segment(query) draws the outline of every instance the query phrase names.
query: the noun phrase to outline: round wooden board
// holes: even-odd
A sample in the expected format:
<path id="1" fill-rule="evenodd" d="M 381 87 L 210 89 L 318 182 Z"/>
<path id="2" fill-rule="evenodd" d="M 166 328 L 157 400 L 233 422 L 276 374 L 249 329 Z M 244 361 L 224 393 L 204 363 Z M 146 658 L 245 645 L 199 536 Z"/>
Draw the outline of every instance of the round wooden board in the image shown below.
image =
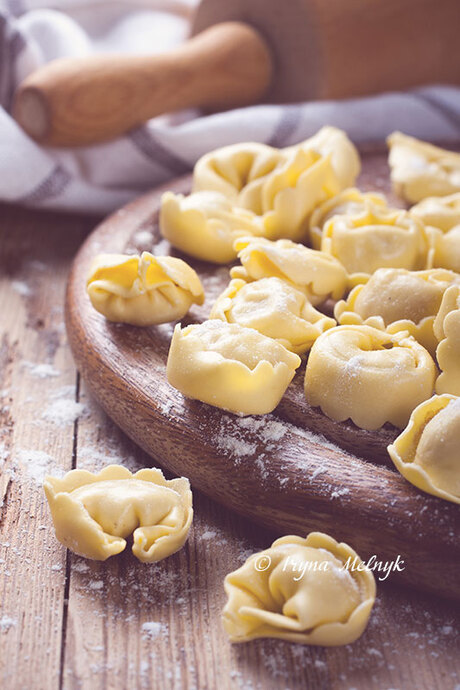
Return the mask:
<path id="1" fill-rule="evenodd" d="M 112 419 L 159 464 L 177 474 L 187 476 L 193 487 L 247 516 L 274 529 L 279 535 L 291 532 L 303 535 L 314 530 L 327 532 L 339 540 L 349 542 L 364 560 L 375 554 L 380 561 L 404 560 L 404 570 L 389 577 L 446 596 L 460 598 L 458 507 L 421 492 L 405 481 L 392 467 L 385 450 L 398 433 L 392 426 L 373 433 L 360 430 L 350 423 L 336 423 L 306 404 L 302 388 L 304 364 L 274 414 L 263 417 L 238 417 L 185 397 L 167 383 L 165 372 L 166 360 L 174 323 L 144 329 L 108 322 L 91 307 L 85 288 L 89 262 L 99 252 L 135 252 L 147 249 L 158 255 L 179 255 L 158 233 L 158 212 L 161 195 L 167 188 L 184 194 L 190 190 L 190 177 L 182 178 L 154 191 L 123 208 L 102 222 L 85 242 L 74 261 L 66 296 L 66 326 L 76 364 L 96 398 Z M 228 269 L 184 258 L 198 271 L 206 291 L 206 303 L 193 308 L 183 323 L 192 323 L 206 319 L 213 301 L 228 282 Z M 389 193 L 386 154 L 363 153 L 363 171 L 358 186 Z"/>

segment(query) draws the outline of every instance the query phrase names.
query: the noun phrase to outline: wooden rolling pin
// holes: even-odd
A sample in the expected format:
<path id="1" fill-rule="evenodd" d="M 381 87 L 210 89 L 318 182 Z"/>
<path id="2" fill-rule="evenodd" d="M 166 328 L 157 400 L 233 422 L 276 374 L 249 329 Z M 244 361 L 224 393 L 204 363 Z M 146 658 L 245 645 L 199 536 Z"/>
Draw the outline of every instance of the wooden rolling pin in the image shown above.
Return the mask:
<path id="1" fill-rule="evenodd" d="M 258 102 L 291 102 L 316 99 L 349 97 L 389 90 L 398 90 L 426 83 L 460 83 L 460 51 L 456 50 L 460 20 L 460 0 L 262 0 L 261 0 L 202 0 L 196 15 L 192 39 L 168 53 L 147 56 L 97 55 L 85 58 L 66 58 L 54 61 L 33 73 L 25 80 L 16 93 L 13 112 L 18 122 L 36 140 L 49 145 L 74 146 L 95 143 L 113 138 L 160 114 L 191 107 L 215 110 L 232 108 Z"/>

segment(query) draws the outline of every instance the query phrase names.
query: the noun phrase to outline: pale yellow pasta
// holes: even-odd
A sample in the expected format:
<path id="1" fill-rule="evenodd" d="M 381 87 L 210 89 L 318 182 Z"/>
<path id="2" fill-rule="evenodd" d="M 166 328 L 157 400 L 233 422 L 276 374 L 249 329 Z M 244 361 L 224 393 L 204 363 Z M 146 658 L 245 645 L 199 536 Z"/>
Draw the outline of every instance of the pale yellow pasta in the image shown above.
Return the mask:
<path id="1" fill-rule="evenodd" d="M 331 255 L 308 248 L 303 245 L 287 240 L 270 241 L 263 238 L 249 238 L 240 238 L 235 243 L 235 248 L 238 252 L 238 257 L 242 265 L 231 269 L 231 278 L 239 278 L 248 281 L 269 277 L 278 277 L 304 292 L 313 306 L 323 302 L 330 296 L 334 299 L 339 299 L 345 292 L 347 285 L 347 274 L 340 262 Z"/>
<path id="2" fill-rule="evenodd" d="M 360 284 L 353 288 L 346 299 L 335 304 L 334 316 L 341 325 L 356 325 L 363 324 L 386 330 L 390 333 L 406 330 L 434 356 L 438 341 L 433 331 L 434 321 L 440 307 L 445 290 L 454 283 L 460 284 L 460 275 L 443 269 L 434 269 L 423 271 L 408 271 L 404 269 L 383 268 L 376 271 L 365 284 Z"/>
<path id="3" fill-rule="evenodd" d="M 426 229 L 430 241 L 429 264 L 434 267 L 440 267 L 460 273 L 460 223 L 445 232 L 437 228 L 428 226 Z"/>
<path id="4" fill-rule="evenodd" d="M 432 196 L 446 196 L 460 191 L 460 154 L 452 152 L 395 131 L 387 140 L 390 151 L 389 156 L 389 162 L 393 187 L 396 193 L 411 203 L 415 203 Z"/>
<path id="5" fill-rule="evenodd" d="M 262 233 L 263 229 L 260 218 L 247 209 L 236 207 L 220 192 L 204 191 L 185 196 L 167 191 L 162 198 L 160 216 L 160 232 L 176 248 L 196 258 L 215 263 L 228 263 L 236 259 L 236 252 L 233 248 L 234 242 L 238 237 Z"/>
<path id="6" fill-rule="evenodd" d="M 432 226 L 446 232 L 450 230 L 455 226 L 460 225 L 460 192 L 448 196 L 438 197 L 430 197 L 413 206 L 410 210 L 410 214 L 414 215 L 427 225 Z"/>
<path id="7" fill-rule="evenodd" d="M 445 291 L 439 312 L 434 323 L 434 332 L 440 342 L 436 351 L 436 356 L 441 373 L 436 382 L 436 393 L 447 393 L 460 395 L 460 285 L 453 285 Z"/>
<path id="8" fill-rule="evenodd" d="M 381 208 L 367 202 L 362 213 L 352 216 L 336 216 L 327 221 L 323 230 L 321 249 L 335 257 L 340 261 L 355 282 L 383 267 L 405 268 L 409 270 L 417 270 L 426 268 L 429 244 L 425 228 L 423 223 L 405 211 Z"/>
<path id="9" fill-rule="evenodd" d="M 186 478 L 167 480 L 159 469 L 142 469 L 134 474 L 121 465 L 109 465 L 96 474 L 83 470 L 71 470 L 63 478 L 45 477 L 44 488 L 51 512 L 57 539 L 73 552 L 90 559 L 103 560 L 126 549 L 127 537 L 133 536 L 132 552 L 142 562 L 155 562 L 175 553 L 186 541 L 193 516 L 192 499 L 189 482 Z"/>
<path id="10" fill-rule="evenodd" d="M 364 193 L 355 188 L 348 188 L 326 201 L 315 209 L 311 215 L 309 226 L 309 241 L 313 248 L 317 250 L 321 249 L 322 234 L 325 223 L 334 216 L 339 215 L 344 215 L 353 216 L 357 214 L 361 214 L 370 203 L 380 207 L 386 207 L 387 203 L 385 197 L 379 193 L 369 192 Z"/>
<path id="11" fill-rule="evenodd" d="M 306 238 L 308 218 L 317 204 L 338 193 L 341 189 L 354 183 L 360 169 L 359 157 L 354 146 L 343 132 L 331 127 L 325 127 L 313 137 L 298 145 L 279 150 L 260 144 L 248 143 L 231 145 L 206 154 L 197 163 L 194 170 L 194 191 L 217 191 L 225 195 L 233 205 L 245 208 L 260 216 L 264 227 L 264 235 L 269 239 L 288 238 L 298 240 Z"/>
<path id="12" fill-rule="evenodd" d="M 232 642 L 243 642 L 258 638 L 277 638 L 308 645 L 336 646 L 352 643 L 362 634 L 366 626 L 375 600 L 376 588 L 374 577 L 353 549 L 344 543 L 339 543 L 326 534 L 315 532 L 305 538 L 289 535 L 276 540 L 269 549 L 250 556 L 242 567 L 226 576 L 224 584 L 228 599 L 222 614 L 223 625 Z"/>
<path id="13" fill-rule="evenodd" d="M 313 406 L 319 406 L 326 415 L 336 421 L 352 420 L 356 426 L 370 430 L 378 429 L 388 422 L 401 429 L 406 425 L 411 412 L 418 404 L 432 395 L 435 379 L 435 364 L 427 350 L 405 332 L 393 334 L 368 326 L 349 325 L 333 328 L 323 333 L 315 342 L 311 350 L 307 364 L 305 378 L 305 394 L 308 403 Z"/>
<path id="14" fill-rule="evenodd" d="M 87 281 L 87 291 L 93 307 L 110 321 L 127 323 L 139 326 L 145 326 L 172 321 L 182 318 L 188 311 L 193 303 L 202 304 L 204 300 L 203 288 L 196 272 L 186 263 L 180 259 L 168 256 L 158 257 L 144 251 L 141 255 L 103 254 L 96 256 L 92 263 Z"/>
<path id="15" fill-rule="evenodd" d="M 460 505 L 460 455 L 459 450 L 460 428 L 460 398 L 446 394 L 433 397 L 422 403 L 412 412 L 408 426 L 388 448 L 389 454 L 400 473 L 411 483 L 426 492 Z"/>
<path id="16" fill-rule="evenodd" d="M 271 338 L 266 337 L 253 329 L 215 319 L 183 328 L 176 326 L 171 343 L 167 364 L 168 382 L 186 396 L 235 413 L 244 415 L 269 413 L 277 406 L 301 361 L 299 357 Z"/>
<path id="17" fill-rule="evenodd" d="M 217 318 L 230 323 L 237 323 L 242 326 L 252 328 L 263 334 L 276 340 L 290 350 L 299 354 L 305 353 L 323 331 L 336 325 L 335 320 L 322 314 L 311 305 L 305 294 L 286 282 L 276 277 L 270 277 L 247 283 L 240 279 L 233 279 L 212 307 L 210 318 Z"/>

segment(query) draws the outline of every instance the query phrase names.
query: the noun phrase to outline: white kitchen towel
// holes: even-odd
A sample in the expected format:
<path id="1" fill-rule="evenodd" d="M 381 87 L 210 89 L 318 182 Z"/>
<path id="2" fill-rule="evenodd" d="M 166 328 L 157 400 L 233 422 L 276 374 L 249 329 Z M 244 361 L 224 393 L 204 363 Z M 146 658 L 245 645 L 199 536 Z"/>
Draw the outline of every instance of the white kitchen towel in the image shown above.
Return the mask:
<path id="1" fill-rule="evenodd" d="M 159 184 L 189 171 L 200 156 L 211 149 L 228 144 L 249 140 L 263 142 L 279 147 L 294 144 L 312 135 L 325 123 L 343 128 L 356 143 L 380 141 L 396 129 L 423 139 L 447 141 L 460 141 L 460 88 L 440 85 L 415 89 L 405 93 L 388 93 L 368 98 L 283 105 L 260 105 L 207 116 L 192 112 L 160 117 L 112 142 L 78 149 L 43 148 L 28 137 L 11 117 L 10 111 L 14 90 L 27 75 L 39 66 L 57 57 L 87 55 L 93 52 L 109 52 L 144 53 L 167 50 L 185 39 L 196 0 L 56 0 L 52 3 L 38 0 L 0 0 L 0 199 L 30 206 L 86 212 L 106 213 Z"/>

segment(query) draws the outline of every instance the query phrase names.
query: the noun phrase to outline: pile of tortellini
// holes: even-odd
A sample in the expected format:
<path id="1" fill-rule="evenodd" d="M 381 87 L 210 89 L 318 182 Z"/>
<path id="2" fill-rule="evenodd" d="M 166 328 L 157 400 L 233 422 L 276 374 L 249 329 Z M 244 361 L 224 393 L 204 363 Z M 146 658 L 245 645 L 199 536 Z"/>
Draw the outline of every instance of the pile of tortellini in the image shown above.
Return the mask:
<path id="1" fill-rule="evenodd" d="M 390 207 L 383 195 L 354 188 L 360 169 L 359 154 L 344 132 L 328 126 L 301 144 L 282 149 L 254 143 L 229 145 L 203 156 L 195 165 L 191 195 L 163 194 L 160 216 L 160 233 L 176 248 L 197 259 L 223 264 L 238 261 L 230 270 L 231 281 L 212 306 L 208 321 L 174 329 L 167 365 L 168 381 L 186 396 L 241 415 L 269 413 L 277 406 L 303 360 L 307 358 L 304 389 L 307 402 L 338 422 L 349 420 L 362 429 L 377 430 L 388 423 L 405 430 L 412 442 L 393 444 L 389 452 L 400 472 L 419 487 L 455 502 L 460 502 L 459 482 L 440 482 L 425 454 L 431 442 L 421 444 L 421 438 L 444 432 L 460 440 L 457 398 L 460 394 L 460 156 L 396 132 L 389 139 L 391 177 L 395 191 L 407 202 L 419 202 L 409 210 Z M 182 318 L 193 303 L 202 304 L 205 295 L 197 274 L 183 260 L 144 253 L 141 257 L 112 255 L 97 256 L 87 284 L 92 304 L 109 319 L 144 326 Z M 456 447 L 446 443 L 439 450 L 458 478 L 460 470 Z M 415 480 L 415 468 L 423 469 L 428 480 Z M 441 415 L 439 399 L 449 400 Z"/>

